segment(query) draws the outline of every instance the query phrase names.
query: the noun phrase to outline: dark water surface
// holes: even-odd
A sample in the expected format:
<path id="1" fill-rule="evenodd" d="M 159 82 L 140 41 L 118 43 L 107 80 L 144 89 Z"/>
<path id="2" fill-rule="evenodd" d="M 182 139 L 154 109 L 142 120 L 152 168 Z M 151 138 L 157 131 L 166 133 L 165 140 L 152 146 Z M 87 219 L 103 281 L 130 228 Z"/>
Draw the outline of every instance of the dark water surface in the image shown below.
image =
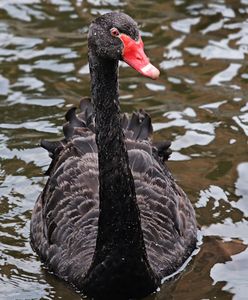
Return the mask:
<path id="1" fill-rule="evenodd" d="M 198 253 L 177 278 L 164 284 L 156 295 L 149 296 L 146 300 L 179 299 L 248 299 L 248 147 L 247 143 L 248 129 L 248 108 L 247 99 L 248 67 L 247 63 L 248 45 L 248 0 L 201 0 L 196 1 L 178 0 L 158 1 L 86 0 L 0 0 L 0 8 L 0 171 L 0 299 L 80 299 L 79 295 L 44 270 L 29 244 L 29 228 L 32 207 L 45 182 L 43 175 L 50 161 L 46 151 L 38 147 L 41 139 L 55 139 L 61 137 L 65 113 L 69 106 L 77 104 L 82 95 L 89 95 L 89 82 L 86 34 L 90 20 L 97 15 L 112 10 L 121 10 L 133 16 L 139 23 L 146 49 L 151 61 L 161 69 L 161 78 L 155 82 L 142 77 L 123 64 L 120 69 L 120 88 L 123 112 L 144 108 L 152 115 L 156 139 L 172 139 L 173 154 L 169 166 L 179 182 L 191 198 L 195 208 L 198 221 L 202 228 L 202 244 Z"/>

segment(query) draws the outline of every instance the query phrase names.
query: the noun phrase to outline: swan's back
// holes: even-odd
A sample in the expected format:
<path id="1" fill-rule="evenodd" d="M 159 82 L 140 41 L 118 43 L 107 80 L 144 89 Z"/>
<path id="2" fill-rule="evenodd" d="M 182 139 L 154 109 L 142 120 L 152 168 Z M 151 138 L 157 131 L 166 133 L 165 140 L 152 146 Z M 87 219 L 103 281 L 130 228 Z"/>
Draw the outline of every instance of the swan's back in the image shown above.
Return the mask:
<path id="1" fill-rule="evenodd" d="M 178 186 L 164 162 L 168 157 L 170 153 L 170 143 L 165 142 L 155 146 L 151 144 L 150 137 L 152 130 L 150 117 L 144 112 L 133 115 L 129 122 L 133 126 L 128 126 L 132 133 L 126 130 L 126 143 L 128 150 L 130 167 L 134 178 L 137 200 L 141 215 L 142 229 L 148 258 L 151 267 L 155 274 L 162 278 L 177 270 L 178 268 L 192 252 L 195 247 L 197 230 L 194 211 L 190 202 L 183 190 Z M 132 122 L 134 118 L 138 121 Z"/>
<path id="2" fill-rule="evenodd" d="M 66 115 L 67 122 L 64 128 L 65 139 L 57 142 L 43 142 L 42 146 L 48 150 L 53 158 L 47 173 L 49 177 L 44 190 L 38 199 L 33 212 L 31 226 L 31 239 L 33 247 L 51 271 L 80 288 L 80 284 L 91 264 L 95 249 L 98 228 L 99 202 L 98 161 L 97 147 L 95 141 L 93 109 L 89 100 L 82 100 L 81 105 L 81 112 L 77 118 L 73 108 Z M 130 167 L 134 178 L 138 205 L 140 210 L 143 233 L 147 255 L 151 268 L 160 279 L 176 270 L 190 254 L 195 247 L 196 226 L 194 212 L 190 203 L 184 192 L 177 185 L 164 163 L 169 153 L 169 143 L 162 143 L 158 146 L 151 145 L 149 138 L 152 132 L 150 117 L 144 112 L 134 113 L 130 119 L 124 114 L 122 121 L 128 151 Z"/>

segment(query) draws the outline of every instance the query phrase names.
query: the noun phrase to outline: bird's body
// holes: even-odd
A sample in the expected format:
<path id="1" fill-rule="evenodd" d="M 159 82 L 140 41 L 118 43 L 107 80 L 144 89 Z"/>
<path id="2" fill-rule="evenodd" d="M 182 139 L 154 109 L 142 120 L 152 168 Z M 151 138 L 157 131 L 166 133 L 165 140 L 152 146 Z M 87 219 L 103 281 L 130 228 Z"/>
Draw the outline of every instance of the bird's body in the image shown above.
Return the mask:
<path id="1" fill-rule="evenodd" d="M 114 60 L 108 60 L 97 57 L 95 48 L 89 44 L 89 56 L 92 79 L 92 88 L 93 106 L 87 98 L 81 102 L 81 113 L 77 116 L 72 108 L 66 115 L 67 123 L 64 127 L 65 138 L 57 142 L 43 142 L 43 146 L 52 154 L 52 161 L 48 171 L 49 178 L 45 187 L 37 201 L 32 215 L 31 230 L 31 242 L 34 249 L 52 272 L 75 286 L 85 294 L 98 299 L 126 299 L 145 296 L 155 290 L 162 278 L 176 271 L 190 255 L 196 245 L 196 222 L 192 205 L 185 194 L 175 181 L 164 163 L 168 153 L 168 143 L 163 143 L 158 146 L 152 144 L 150 137 L 152 132 L 150 117 L 143 111 L 133 114 L 130 118 L 125 115 L 121 116 L 119 110 L 117 76 L 117 65 Z M 131 26 L 133 21 L 125 14 L 116 14 Z M 115 12 L 107 17 L 116 20 Z M 102 24 L 105 20 L 103 16 L 96 24 Z M 154 78 L 156 72 L 149 66 Z M 94 24 L 91 30 L 94 37 Z"/>

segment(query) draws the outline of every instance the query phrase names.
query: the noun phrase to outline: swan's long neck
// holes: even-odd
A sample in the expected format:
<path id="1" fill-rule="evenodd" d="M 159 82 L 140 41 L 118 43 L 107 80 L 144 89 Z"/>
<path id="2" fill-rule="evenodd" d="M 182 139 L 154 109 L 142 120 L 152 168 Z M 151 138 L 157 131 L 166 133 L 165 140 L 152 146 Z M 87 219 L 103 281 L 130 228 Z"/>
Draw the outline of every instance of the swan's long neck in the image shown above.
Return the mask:
<path id="1" fill-rule="evenodd" d="M 83 282 L 85 292 L 89 295 L 94 295 L 96 285 L 98 286 L 99 292 L 98 298 L 103 299 L 107 295 L 115 295 L 124 294 L 126 299 L 132 296 L 151 293 L 156 287 L 158 283 L 151 269 L 147 258 L 141 226 L 141 221 L 138 206 L 136 200 L 134 180 L 129 167 L 128 155 L 124 141 L 124 134 L 122 129 L 119 103 L 118 96 L 118 61 L 113 61 L 101 60 L 89 52 L 89 58 L 92 88 L 92 95 L 95 111 L 96 133 L 96 141 L 98 148 L 99 174 L 99 192 L 100 202 L 99 212 L 98 229 L 95 252 L 93 258 L 92 263 Z"/>
<path id="2" fill-rule="evenodd" d="M 119 253 L 122 248 L 124 252 L 132 246 L 132 251 L 137 251 L 136 255 L 140 254 L 144 252 L 144 245 L 139 212 L 136 200 L 134 181 L 129 167 L 128 156 L 124 140 L 124 135 L 121 124 L 120 108 L 118 97 L 118 61 L 102 60 L 93 55 L 89 54 L 90 67 L 92 87 L 92 95 L 96 117 L 96 140 L 98 148 L 99 170 L 99 181 L 100 211 L 98 227 L 97 248 L 96 258 L 102 260 L 110 250 L 116 251 L 117 247 Z"/>

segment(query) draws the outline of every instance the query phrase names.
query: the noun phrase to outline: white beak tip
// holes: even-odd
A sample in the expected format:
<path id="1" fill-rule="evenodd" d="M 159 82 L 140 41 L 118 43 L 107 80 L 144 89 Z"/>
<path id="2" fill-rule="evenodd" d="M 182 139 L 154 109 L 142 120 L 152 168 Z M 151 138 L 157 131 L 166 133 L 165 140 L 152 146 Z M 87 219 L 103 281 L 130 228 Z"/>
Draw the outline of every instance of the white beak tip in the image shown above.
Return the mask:
<path id="1" fill-rule="evenodd" d="M 141 69 L 141 73 L 145 76 L 146 76 L 154 80 L 158 78 L 160 74 L 160 71 L 154 66 L 150 63 L 149 63 Z"/>

